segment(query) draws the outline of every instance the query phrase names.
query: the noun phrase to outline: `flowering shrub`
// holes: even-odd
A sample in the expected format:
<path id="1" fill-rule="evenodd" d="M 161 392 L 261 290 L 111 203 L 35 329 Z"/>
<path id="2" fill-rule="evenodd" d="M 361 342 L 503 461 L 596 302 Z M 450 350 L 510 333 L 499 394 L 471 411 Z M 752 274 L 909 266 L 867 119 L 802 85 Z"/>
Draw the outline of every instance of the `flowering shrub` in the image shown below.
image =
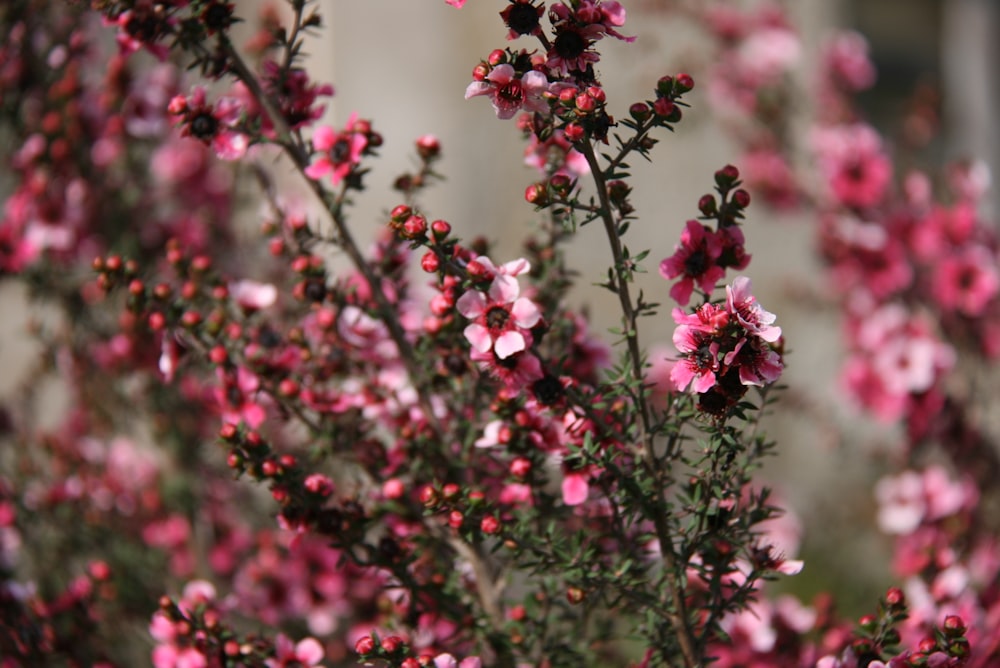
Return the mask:
<path id="1" fill-rule="evenodd" d="M 651 80 L 645 100 L 612 101 L 599 78 L 602 49 L 630 44 L 625 6 L 615 0 L 497 1 L 508 44 L 475 61 L 464 97 L 521 130 L 527 163 L 541 173 L 524 191 L 539 220 L 520 257 L 504 258 L 487 240 L 463 240 L 461 223 L 438 219 L 421 203 L 444 149 L 432 134 L 415 140 L 415 171 L 398 177 L 374 245 L 363 250 L 347 217 L 383 142 L 377 123 L 352 113 L 340 129 L 320 123 L 333 86 L 312 80 L 302 54 L 324 22 L 315 4 L 292 0 L 255 18 L 223 0 L 59 2 L 12 0 L 0 13 L 0 132 L 12 140 L 0 237 L 0 268 L 62 321 L 38 327 L 38 373 L 58 376 L 69 399 L 51 427 L 36 420 L 36 382 L 5 413 L 0 485 L 0 665 L 310 666 L 327 665 L 439 666 L 990 666 L 996 659 L 998 544 L 988 510 L 998 457 L 971 392 L 997 350 L 992 342 L 1000 291 L 994 238 L 978 215 L 975 170 L 957 173 L 954 204 L 934 204 L 927 176 L 908 175 L 900 197 L 887 145 L 855 112 L 850 95 L 873 80 L 862 39 L 849 35 L 830 46 L 819 94 L 829 101 L 812 137 L 816 189 L 794 168 L 771 101 L 781 98 L 801 48 L 792 24 L 774 7 L 745 15 L 726 5 L 690 11 L 720 55 L 707 77 L 710 100 L 730 102 L 729 127 L 746 148 L 745 170 L 726 164 L 692 201 L 676 246 L 633 252 L 625 243 L 635 212 L 629 161 L 654 158 L 656 145 L 685 121 L 695 80 L 684 72 Z M 893 564 L 899 579 L 856 624 L 841 619 L 831 604 L 769 595 L 766 582 L 801 572 L 794 521 L 753 476 L 774 446 L 759 430 L 763 415 L 779 409 L 786 348 L 779 319 L 753 295 L 743 221 L 757 195 L 778 207 L 811 207 L 847 324 L 844 386 L 859 405 L 907 427 L 906 469 L 878 482 L 879 525 L 899 539 Z M 616 346 L 609 348 L 567 301 L 574 282 L 565 249 L 582 234 L 603 235 L 610 265 L 598 278 L 620 307 Z M 634 285 L 652 255 L 670 300 L 674 351 L 662 354 L 640 337 L 661 308 Z M 287 165 L 314 197 L 314 209 L 279 194 L 272 170 Z M 233 26 L 253 19 L 259 26 L 246 44 L 236 45 Z"/>

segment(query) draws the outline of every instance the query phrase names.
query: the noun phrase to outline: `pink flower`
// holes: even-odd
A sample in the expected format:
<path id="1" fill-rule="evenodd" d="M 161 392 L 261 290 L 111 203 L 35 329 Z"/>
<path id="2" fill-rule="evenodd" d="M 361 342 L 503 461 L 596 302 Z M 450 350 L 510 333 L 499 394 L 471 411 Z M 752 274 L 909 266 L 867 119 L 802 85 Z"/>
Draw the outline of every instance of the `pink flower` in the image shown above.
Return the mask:
<path id="1" fill-rule="evenodd" d="M 285 634 L 278 634 L 275 641 L 276 658 L 265 661 L 268 668 L 293 668 L 318 666 L 324 655 L 323 647 L 316 639 L 308 637 L 295 644 Z"/>
<path id="2" fill-rule="evenodd" d="M 683 312 L 678 309 L 674 309 L 674 320 L 680 324 L 673 333 L 673 341 L 681 356 L 671 370 L 670 378 L 679 390 L 684 390 L 690 383 L 694 392 L 701 393 L 708 391 L 716 383 L 716 375 L 720 368 L 719 352 L 720 346 L 716 336 L 709 332 L 682 324 Z"/>
<path id="3" fill-rule="evenodd" d="M 357 114 L 351 114 L 343 132 L 337 134 L 330 126 L 321 126 L 316 129 L 313 138 L 313 147 L 320 154 L 304 171 L 307 176 L 317 180 L 329 173 L 332 184 L 335 185 L 345 178 L 359 162 L 363 151 L 367 148 L 368 140 L 365 134 L 356 130 Z"/>
<path id="4" fill-rule="evenodd" d="M 232 299 L 243 308 L 249 311 L 264 309 L 274 304 L 277 298 L 277 290 L 275 285 L 248 280 L 240 280 L 229 285 L 229 292 Z"/>
<path id="5" fill-rule="evenodd" d="M 462 8 L 467 0 L 445 0 L 447 4 L 457 8 Z"/>
<path id="6" fill-rule="evenodd" d="M 172 99 L 167 110 L 177 118 L 182 126 L 182 135 L 192 137 L 211 147 L 219 158 L 225 160 L 237 160 L 245 155 L 249 147 L 248 137 L 239 128 L 245 109 L 240 101 L 231 97 L 225 97 L 212 104 L 207 103 L 205 88 L 196 86 L 191 95 L 187 97 L 178 95 Z"/>
<path id="7" fill-rule="evenodd" d="M 846 31 L 838 34 L 825 45 L 823 56 L 824 64 L 828 76 L 836 85 L 849 91 L 859 91 L 869 88 L 875 82 L 876 71 L 869 58 L 868 42 L 861 34 L 853 31 Z"/>
<path id="8" fill-rule="evenodd" d="M 464 334 L 474 350 L 479 353 L 494 352 L 499 360 L 504 360 L 514 354 L 526 350 L 533 339 L 529 330 L 540 321 L 541 315 L 537 307 L 531 300 L 519 296 L 520 290 L 516 275 L 528 269 L 528 262 L 521 260 L 506 264 L 495 276 L 486 294 L 476 290 L 468 290 L 457 300 L 456 307 L 462 315 L 474 321 L 464 329 Z M 486 258 L 477 258 L 477 262 L 492 269 L 492 263 Z"/>
<path id="9" fill-rule="evenodd" d="M 966 316 L 975 317 L 982 315 L 988 305 L 1000 291 L 1000 277 L 998 273 L 996 255 L 981 245 L 973 244 L 956 253 L 945 255 L 935 267 L 932 290 L 934 298 L 943 310 L 959 312 Z"/>
<path id="10" fill-rule="evenodd" d="M 499 119 L 510 119 L 523 108 L 529 111 L 545 112 L 549 107 L 541 95 L 548 89 L 548 81 L 545 75 L 540 72 L 532 70 L 518 78 L 512 65 L 504 63 L 493 68 L 483 81 L 475 81 L 469 84 L 465 93 L 465 99 L 487 94 Z"/>
<path id="11" fill-rule="evenodd" d="M 673 285 L 670 291 L 670 296 L 682 306 L 689 303 L 696 282 L 707 295 L 713 291 L 718 281 L 725 277 L 725 269 L 717 264 L 722 252 L 722 246 L 719 239 L 711 230 L 695 220 L 688 220 L 673 255 L 663 260 L 659 266 L 660 275 L 669 281 L 679 276 L 681 280 Z"/>
<path id="12" fill-rule="evenodd" d="M 589 493 L 589 486 L 587 474 L 580 472 L 571 472 L 565 474 L 561 487 L 564 504 L 571 506 L 580 505 L 587 500 Z"/>
<path id="13" fill-rule="evenodd" d="M 749 277 L 736 277 L 731 286 L 726 286 L 727 300 L 727 311 L 736 317 L 740 324 L 750 333 L 770 343 L 776 342 L 781 337 L 781 328 L 771 324 L 777 319 L 775 315 L 764 310 L 750 293 L 751 282 Z"/>
<path id="14" fill-rule="evenodd" d="M 832 126 L 815 131 L 813 138 L 813 146 L 822 173 L 829 185 L 831 194 L 838 203 L 855 208 L 868 208 L 877 205 L 883 198 L 892 179 L 892 164 L 884 152 L 879 134 L 872 127 L 859 123 L 851 125 Z"/>

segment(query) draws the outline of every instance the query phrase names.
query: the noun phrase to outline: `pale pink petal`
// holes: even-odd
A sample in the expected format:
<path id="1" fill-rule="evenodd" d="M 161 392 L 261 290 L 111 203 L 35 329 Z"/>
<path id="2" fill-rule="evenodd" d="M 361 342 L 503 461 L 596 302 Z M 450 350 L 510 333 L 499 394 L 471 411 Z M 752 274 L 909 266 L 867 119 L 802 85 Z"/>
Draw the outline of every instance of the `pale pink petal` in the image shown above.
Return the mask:
<path id="1" fill-rule="evenodd" d="M 437 656 L 433 659 L 435 668 L 457 668 L 457 660 L 450 654 L 445 653 Z"/>
<path id="2" fill-rule="evenodd" d="M 487 302 L 485 296 L 481 293 L 475 290 L 471 290 L 464 293 L 456 302 L 456 307 L 460 314 L 470 319 L 474 319 L 480 316 L 485 310 Z"/>
<path id="3" fill-rule="evenodd" d="M 304 663 L 308 666 L 316 665 L 324 656 L 324 651 L 322 645 L 315 639 L 310 637 L 302 640 L 296 644 L 295 651 L 295 656 L 299 661 Z"/>
<path id="4" fill-rule="evenodd" d="M 516 353 L 523 351 L 526 347 L 526 343 L 522 333 L 515 331 L 507 331 L 497 338 L 494 344 L 494 350 L 498 358 L 505 359 Z"/>
<path id="5" fill-rule="evenodd" d="M 503 265 L 501 271 L 505 274 L 511 276 L 516 276 L 531 270 L 530 269 L 530 262 L 522 257 L 508 262 Z"/>
<path id="6" fill-rule="evenodd" d="M 510 303 L 517 299 L 519 295 L 519 285 L 517 279 L 512 276 L 500 274 L 495 277 L 489 289 L 489 296 L 495 301 L 501 303 Z"/>
<path id="7" fill-rule="evenodd" d="M 526 328 L 534 327 L 540 319 L 541 315 L 536 305 L 530 300 L 526 298 L 517 298 L 511 309 L 511 314 L 514 318 L 518 326 Z"/>
<path id="8" fill-rule="evenodd" d="M 778 572 L 787 575 L 794 575 L 800 573 L 804 567 L 804 562 L 801 560 L 785 560 L 778 565 L 776 569 Z"/>
<path id="9" fill-rule="evenodd" d="M 492 91 L 493 87 L 489 84 L 483 81 L 474 81 L 467 86 L 464 96 L 466 100 L 476 96 L 487 95 Z"/>
<path id="10" fill-rule="evenodd" d="M 487 353 L 493 346 L 493 341 L 487 328 L 477 323 L 473 323 L 465 328 L 464 335 L 474 349 L 481 353 Z"/>
<path id="11" fill-rule="evenodd" d="M 578 473 L 567 473 L 562 483 L 562 490 L 563 500 L 566 505 L 574 506 L 582 504 L 587 499 L 589 492 L 589 486 L 585 475 Z"/>
<path id="12" fill-rule="evenodd" d="M 460 661 L 459 668 L 481 668 L 482 664 L 479 657 L 468 657 Z"/>
<path id="13" fill-rule="evenodd" d="M 509 83 L 514 77 L 515 71 L 512 65 L 506 63 L 496 66 L 485 78 L 496 85 L 503 86 Z"/>

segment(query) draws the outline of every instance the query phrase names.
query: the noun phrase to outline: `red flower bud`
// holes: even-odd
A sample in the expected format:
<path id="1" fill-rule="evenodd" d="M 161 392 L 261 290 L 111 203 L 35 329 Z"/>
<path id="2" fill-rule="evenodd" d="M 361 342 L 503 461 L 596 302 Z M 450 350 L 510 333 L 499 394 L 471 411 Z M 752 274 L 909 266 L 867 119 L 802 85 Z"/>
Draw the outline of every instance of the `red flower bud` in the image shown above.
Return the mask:
<path id="1" fill-rule="evenodd" d="M 544 206 L 548 201 L 548 196 L 545 184 L 543 183 L 535 183 L 528 186 L 525 191 L 525 198 L 527 202 L 536 206 Z"/>
<path id="2" fill-rule="evenodd" d="M 443 220 L 436 220 L 431 223 L 431 229 L 434 236 L 437 241 L 440 241 L 444 239 L 450 234 L 451 228 L 450 224 Z"/>
<path id="3" fill-rule="evenodd" d="M 750 195 L 745 189 L 739 189 L 733 193 L 733 202 L 741 208 L 745 208 L 750 205 L 751 197 Z"/>
<path id="4" fill-rule="evenodd" d="M 403 641 L 399 636 L 391 635 L 381 639 L 382 648 L 387 652 L 391 654 L 399 650 L 403 645 Z"/>
<path id="5" fill-rule="evenodd" d="M 692 77 L 685 73 L 676 74 L 675 80 L 676 84 L 676 88 L 679 93 L 684 93 L 692 90 L 694 86 L 694 82 Z"/>
<path id="6" fill-rule="evenodd" d="M 437 254 L 432 251 L 428 251 L 421 257 L 421 266 L 422 270 L 428 273 L 433 273 L 437 272 L 440 266 L 440 262 Z"/>
<path id="7" fill-rule="evenodd" d="M 585 134 L 584 128 L 575 123 L 569 123 L 564 129 L 564 136 L 569 142 L 574 143 L 581 141 L 584 138 Z"/>
<path id="8" fill-rule="evenodd" d="M 360 638 L 356 643 L 354 648 L 356 653 L 365 656 L 373 652 L 375 648 L 375 644 L 374 640 L 369 634 Z"/>
<path id="9" fill-rule="evenodd" d="M 486 515 L 481 521 L 480 527 L 482 532 L 489 535 L 494 535 L 500 531 L 500 523 L 498 519 L 492 515 Z"/>

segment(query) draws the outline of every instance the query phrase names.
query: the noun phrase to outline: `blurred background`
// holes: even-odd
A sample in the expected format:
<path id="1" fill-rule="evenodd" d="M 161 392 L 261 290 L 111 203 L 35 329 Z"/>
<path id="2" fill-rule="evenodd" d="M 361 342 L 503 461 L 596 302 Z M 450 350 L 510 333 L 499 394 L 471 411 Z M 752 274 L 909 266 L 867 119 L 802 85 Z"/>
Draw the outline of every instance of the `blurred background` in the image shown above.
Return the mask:
<path id="1" fill-rule="evenodd" d="M 506 47 L 499 0 L 469 0 L 461 12 L 438 0 L 321 0 L 317 4 L 327 25 L 307 47 L 315 79 L 331 81 L 337 90 L 324 120 L 339 128 L 353 112 L 372 121 L 386 142 L 350 217 L 361 238 L 377 233 L 398 198 L 390 186 L 398 174 L 414 168 L 413 141 L 424 133 L 438 136 L 444 151 L 438 170 L 447 177 L 422 198 L 428 219 L 445 218 L 464 239 L 482 234 L 494 242 L 493 260 L 503 262 L 521 256 L 520 244 L 538 219 L 522 193 L 539 176 L 524 163 L 521 135 L 512 121 L 498 121 L 486 99 L 462 100 L 474 66 L 493 49 Z M 870 607 L 872 594 L 889 583 L 888 541 L 876 532 L 871 487 L 891 462 L 896 433 L 853 414 L 838 398 L 837 375 L 841 356 L 836 312 L 820 300 L 827 290 L 814 249 L 815 226 L 808 215 L 776 212 L 755 201 L 745 223 L 754 292 L 764 307 L 777 314 L 789 347 L 784 410 L 768 419 L 767 430 L 779 444 L 779 454 L 762 473 L 802 521 L 806 571 L 784 584 L 806 598 L 823 589 L 840 590 L 848 606 Z M 992 0 L 789 0 L 785 4 L 799 31 L 802 49 L 796 84 L 807 90 L 823 39 L 840 29 L 856 29 L 868 39 L 878 74 L 877 84 L 861 98 L 864 110 L 889 141 L 935 127 L 916 163 L 930 169 L 949 160 L 979 158 L 995 170 L 1000 160 L 1000 138 L 994 116 L 1000 108 L 999 70 L 1000 4 Z M 647 347 L 670 345 L 669 284 L 656 274 L 657 262 L 671 254 L 686 220 L 696 216 L 698 197 L 711 190 L 713 171 L 738 158 L 739 151 L 709 112 L 704 87 L 698 87 L 707 66 L 704 34 L 670 10 L 685 4 L 676 0 L 621 0 L 629 14 L 623 33 L 638 36 L 634 45 L 606 39 L 597 73 L 607 89 L 611 114 L 621 117 L 633 101 L 648 99 L 658 77 L 687 70 L 696 82 L 685 119 L 653 151 L 653 163 L 633 162 L 634 201 L 639 218 L 625 240 L 632 250 L 652 249 L 641 285 L 648 299 L 664 304 L 659 316 L 645 320 L 641 333 Z M 618 325 L 617 301 L 611 294 L 589 286 L 601 280 L 611 260 L 601 228 L 583 227 L 571 245 L 570 260 L 580 275 L 574 303 L 590 312 L 596 333 Z M 22 287 L 0 280 L 0 395 L 5 400 L 29 370 L 31 345 L 24 333 L 29 322 L 46 315 L 27 307 Z M 277 162 L 284 197 L 310 204 L 306 191 L 285 165 Z M 806 134 L 811 101 L 804 95 L 791 108 Z M 254 3 L 241 0 L 237 10 L 250 18 Z M 909 112 L 917 103 L 931 115 L 922 119 Z M 52 391 L 52 410 L 59 409 L 58 391 Z"/>

